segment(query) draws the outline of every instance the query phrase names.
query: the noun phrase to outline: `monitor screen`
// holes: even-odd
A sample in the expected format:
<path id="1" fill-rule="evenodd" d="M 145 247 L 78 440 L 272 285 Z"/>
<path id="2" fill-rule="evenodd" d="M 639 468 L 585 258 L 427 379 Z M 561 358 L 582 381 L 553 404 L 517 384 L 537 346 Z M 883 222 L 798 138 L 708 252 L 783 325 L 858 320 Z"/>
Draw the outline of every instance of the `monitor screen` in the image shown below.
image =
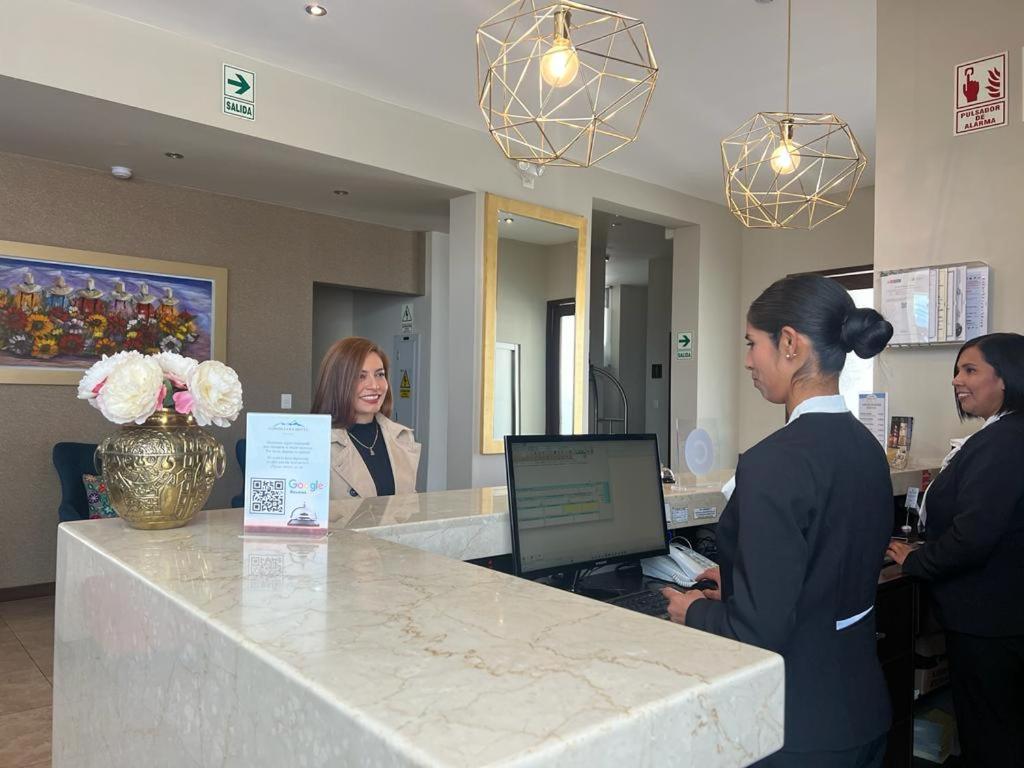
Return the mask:
<path id="1" fill-rule="evenodd" d="M 530 577 L 665 554 L 667 535 L 656 435 L 583 435 L 579 436 L 507 436 L 505 440 L 514 565 L 518 575 Z"/>

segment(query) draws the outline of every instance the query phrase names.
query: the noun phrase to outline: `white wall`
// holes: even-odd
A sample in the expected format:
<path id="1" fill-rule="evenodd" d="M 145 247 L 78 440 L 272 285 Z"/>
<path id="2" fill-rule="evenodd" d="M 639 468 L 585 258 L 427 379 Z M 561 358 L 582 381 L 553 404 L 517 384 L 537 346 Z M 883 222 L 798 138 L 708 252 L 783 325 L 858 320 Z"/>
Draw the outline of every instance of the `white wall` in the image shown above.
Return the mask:
<path id="1" fill-rule="evenodd" d="M 617 359 L 616 372 L 628 397 L 629 413 L 629 432 L 634 433 L 644 431 L 646 395 L 647 307 L 647 286 L 633 285 L 619 285 L 614 287 L 613 292 L 618 294 L 618 311 L 615 319 L 618 329 L 616 336 L 617 345 Z M 620 425 L 613 431 L 622 431 Z M 612 403 L 618 397 L 613 396 Z"/>
<path id="2" fill-rule="evenodd" d="M 1021 47 L 1024 42 L 1024 3 L 988 0 L 964 3 L 953 0 L 885 0 L 878 5 L 877 128 L 878 165 L 875 186 L 875 266 L 881 270 L 939 264 L 978 259 L 992 266 L 991 331 L 1024 332 L 1024 303 L 1020 299 L 1024 276 L 1020 236 L 1024 194 L 1020 181 L 1024 173 L 1024 131 L 1021 108 Z M 978 426 L 957 421 L 950 385 L 956 348 L 892 350 L 884 353 L 875 386 L 890 392 L 890 413 L 915 416 L 912 453 L 924 459 L 943 456 L 950 436 L 962 436 Z M 1008 125 L 957 138 L 953 133 L 954 68 L 958 63 L 1008 50 Z"/>
<path id="3" fill-rule="evenodd" d="M 638 422 L 646 432 L 653 432 L 658 435 L 660 457 L 663 464 L 670 464 L 669 428 L 671 344 L 672 257 L 652 258 L 648 264 L 646 354 L 644 375 L 646 380 L 645 403 L 640 405 L 643 422 Z M 651 373 L 653 364 L 662 364 L 662 379 L 653 379 Z"/>
<path id="4" fill-rule="evenodd" d="M 680 331 L 699 331 L 701 255 L 701 231 L 698 225 L 675 229 L 673 238 L 672 307 L 672 338 Z M 698 409 L 698 393 L 701 372 L 707 373 L 703 359 L 705 353 L 702 333 L 697 333 L 694 358 L 688 359 L 676 359 L 674 351 L 670 362 L 671 382 L 671 408 L 670 443 L 664 463 L 676 468 L 680 468 L 677 446 L 677 430 L 684 435 L 697 425 Z M 738 268 L 732 276 L 730 266 L 727 262 L 722 267 L 726 276 L 734 279 L 735 287 L 734 292 L 722 291 L 722 299 L 734 307 L 738 293 Z M 718 356 L 723 371 L 719 378 L 719 384 L 735 375 L 728 356 Z M 708 348 L 707 356 L 718 355 L 716 351 Z M 738 248 L 734 261 L 739 260 Z"/>
<path id="5" fill-rule="evenodd" d="M 873 261 L 874 211 L 875 196 L 873 188 L 858 189 L 848 209 L 811 231 L 785 230 L 743 230 L 739 312 L 740 333 L 728 341 L 730 348 L 742 360 L 745 351 L 742 338 L 746 312 L 751 302 L 773 282 L 790 274 L 867 264 Z M 784 408 L 766 402 L 753 387 L 741 365 L 738 384 L 739 412 L 739 451 L 745 450 L 784 424 Z"/>
<path id="6" fill-rule="evenodd" d="M 450 352 L 448 414 L 448 460 L 447 487 L 451 489 L 478 487 L 487 484 L 484 475 L 502 485 L 499 472 L 503 467 L 502 457 L 483 456 L 479 453 L 481 412 L 480 388 L 481 384 L 482 314 L 482 265 L 478 255 L 482 253 L 483 193 L 476 193 L 453 199 L 450 204 L 448 294 L 451 299 L 448 306 L 448 342 Z M 468 297 L 469 300 L 457 301 L 455 297 Z"/>
<path id="7" fill-rule="evenodd" d="M 431 297 L 431 333 L 426 335 L 421 351 L 429 383 L 428 396 L 421 400 L 421 407 L 427 407 L 425 422 L 429 425 L 430 440 L 426 447 L 427 459 L 426 489 L 430 491 L 443 490 L 448 487 L 448 424 L 449 402 L 448 398 L 450 353 L 448 343 L 449 305 L 449 243 L 447 234 L 429 232 L 426 241 L 426 255 L 427 295 Z"/>

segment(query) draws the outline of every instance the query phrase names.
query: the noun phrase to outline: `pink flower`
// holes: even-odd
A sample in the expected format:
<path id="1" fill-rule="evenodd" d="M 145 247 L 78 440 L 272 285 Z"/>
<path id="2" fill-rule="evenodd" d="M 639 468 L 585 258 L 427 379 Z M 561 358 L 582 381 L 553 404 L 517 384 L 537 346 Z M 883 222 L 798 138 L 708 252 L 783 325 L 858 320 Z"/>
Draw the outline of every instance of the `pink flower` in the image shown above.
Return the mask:
<path id="1" fill-rule="evenodd" d="M 160 409 L 164 400 L 166 396 L 166 387 L 162 385 L 161 386 L 157 396 L 156 401 L 155 408 Z"/>
<path id="2" fill-rule="evenodd" d="M 191 393 L 187 391 L 181 391 L 173 394 L 172 398 L 174 402 L 175 409 L 178 413 L 185 414 L 192 412 L 194 402 Z"/>

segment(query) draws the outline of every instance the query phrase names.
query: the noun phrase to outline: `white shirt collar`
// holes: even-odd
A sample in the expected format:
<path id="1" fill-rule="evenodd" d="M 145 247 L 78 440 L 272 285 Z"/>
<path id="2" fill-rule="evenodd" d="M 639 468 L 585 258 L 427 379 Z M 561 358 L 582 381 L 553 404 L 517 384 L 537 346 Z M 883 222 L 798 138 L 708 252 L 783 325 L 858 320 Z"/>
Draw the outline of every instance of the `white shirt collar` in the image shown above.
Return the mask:
<path id="1" fill-rule="evenodd" d="M 800 403 L 793 411 L 787 423 L 791 423 L 802 415 L 809 413 L 844 413 L 849 411 L 842 395 L 836 394 L 837 395 L 811 397 Z"/>
<path id="2" fill-rule="evenodd" d="M 844 398 L 839 394 L 830 396 L 820 396 L 809 398 L 798 405 L 791 415 L 787 424 L 791 423 L 800 416 L 807 413 L 843 413 L 848 411 Z M 722 492 L 728 502 L 737 485 L 735 475 L 722 487 Z"/>

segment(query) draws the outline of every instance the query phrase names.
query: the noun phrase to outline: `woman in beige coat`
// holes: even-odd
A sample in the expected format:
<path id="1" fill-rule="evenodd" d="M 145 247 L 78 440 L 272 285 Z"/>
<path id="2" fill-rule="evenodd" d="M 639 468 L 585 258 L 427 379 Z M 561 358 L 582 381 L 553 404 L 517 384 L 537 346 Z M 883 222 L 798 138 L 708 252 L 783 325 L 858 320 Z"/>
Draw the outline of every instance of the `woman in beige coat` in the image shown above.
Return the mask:
<path id="1" fill-rule="evenodd" d="M 347 337 L 335 343 L 322 360 L 311 412 L 332 415 L 331 454 L 332 472 L 330 498 L 374 497 L 414 492 L 421 445 L 415 442 L 412 430 L 391 420 L 392 396 L 388 382 L 389 361 L 382 349 L 372 341 L 359 337 Z"/>

